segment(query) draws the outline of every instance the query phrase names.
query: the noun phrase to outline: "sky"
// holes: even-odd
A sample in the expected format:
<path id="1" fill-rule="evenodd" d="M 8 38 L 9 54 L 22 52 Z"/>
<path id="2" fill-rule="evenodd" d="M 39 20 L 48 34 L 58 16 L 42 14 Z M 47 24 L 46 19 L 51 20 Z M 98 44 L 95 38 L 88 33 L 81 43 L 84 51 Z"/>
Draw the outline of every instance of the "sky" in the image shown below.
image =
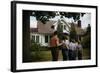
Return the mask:
<path id="1" fill-rule="evenodd" d="M 80 17 L 82 28 L 85 28 L 89 25 L 87 24 L 91 24 L 91 14 L 90 13 L 86 13 L 86 15 L 85 13 L 83 17 Z M 37 28 L 37 21 L 35 17 L 34 16 L 30 16 L 30 27 L 33 28 Z M 66 18 L 64 19 L 68 22 L 73 22 L 74 21 L 73 18 Z M 57 16 L 54 18 L 50 20 L 52 20 L 56 21 L 61 17 Z"/>
<path id="2" fill-rule="evenodd" d="M 30 16 L 30 27 L 32 28 L 36 28 L 37 26 L 37 21 L 35 17 L 34 16 Z"/>
<path id="3" fill-rule="evenodd" d="M 88 13 L 86 14 L 82 17 L 80 18 L 82 26 L 82 28 L 84 28 L 88 26 L 89 23 L 91 26 L 91 15 L 92 14 Z"/>

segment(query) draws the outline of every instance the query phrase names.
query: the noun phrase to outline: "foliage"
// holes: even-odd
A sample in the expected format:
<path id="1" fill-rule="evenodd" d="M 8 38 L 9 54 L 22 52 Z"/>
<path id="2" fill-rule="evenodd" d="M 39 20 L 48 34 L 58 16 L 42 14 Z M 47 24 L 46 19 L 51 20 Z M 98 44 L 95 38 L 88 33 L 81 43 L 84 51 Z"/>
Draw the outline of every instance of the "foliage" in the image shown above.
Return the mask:
<path id="1" fill-rule="evenodd" d="M 56 14 L 56 12 L 44 11 L 34 11 L 34 16 L 35 16 L 38 21 L 39 19 L 42 23 L 46 24 L 46 21 L 49 21 L 50 18 L 54 18 Z"/>
<path id="2" fill-rule="evenodd" d="M 39 44 L 34 42 L 34 44 L 33 42 L 31 47 L 32 53 L 34 50 L 34 53 L 32 55 L 33 60 L 36 61 L 40 60 L 43 56 L 43 54 L 40 49 L 41 49 L 41 45 Z"/>
<path id="3" fill-rule="evenodd" d="M 86 13 L 82 13 L 68 12 L 61 12 L 53 11 L 55 12 L 47 11 L 33 11 L 33 16 L 35 16 L 37 20 L 39 20 L 43 23 L 45 24 L 47 20 L 48 21 L 50 20 L 48 19 L 54 18 L 54 17 L 59 15 L 64 16 L 68 18 L 72 18 L 72 16 L 75 21 L 80 19 L 80 14 L 82 16 Z M 58 15 L 58 13 L 59 13 L 59 14 Z"/>
<path id="4" fill-rule="evenodd" d="M 90 49 L 91 47 L 91 39 L 90 35 L 87 35 L 83 38 L 82 43 L 83 47 L 86 48 Z"/>
<path id="5" fill-rule="evenodd" d="M 90 50 L 91 46 L 91 28 L 90 23 L 87 28 L 87 30 L 85 36 L 83 37 L 82 44 L 84 48 L 89 48 Z"/>

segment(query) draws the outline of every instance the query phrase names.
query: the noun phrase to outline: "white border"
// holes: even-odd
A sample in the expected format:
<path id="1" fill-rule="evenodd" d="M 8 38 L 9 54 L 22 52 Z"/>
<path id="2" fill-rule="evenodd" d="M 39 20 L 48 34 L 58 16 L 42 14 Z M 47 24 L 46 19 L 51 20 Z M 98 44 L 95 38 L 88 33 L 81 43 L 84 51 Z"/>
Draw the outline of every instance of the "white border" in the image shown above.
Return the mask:
<path id="1" fill-rule="evenodd" d="M 95 45 L 96 41 L 95 42 L 96 37 L 95 35 L 96 35 L 95 31 L 96 33 L 96 19 L 95 21 L 96 17 L 96 13 L 95 9 L 91 8 L 74 7 L 60 6 L 62 7 L 58 6 L 50 6 L 40 5 L 36 5 L 32 4 L 34 5 L 22 4 L 17 4 L 16 12 L 17 14 L 17 18 L 16 16 L 17 21 L 16 22 L 17 30 L 16 34 L 17 32 L 17 39 L 16 43 L 17 43 L 16 47 L 17 45 L 16 50 L 17 53 L 16 58 L 16 62 L 17 70 L 29 69 L 33 69 L 46 68 L 61 67 L 69 67 L 80 66 L 95 65 L 96 65 L 95 58 L 96 60 L 96 51 L 95 53 L 96 49 L 96 43 Z M 47 62 L 31 63 L 22 63 L 22 10 L 41 10 L 45 11 L 43 10 L 48 11 L 57 11 L 72 12 L 82 12 L 91 13 L 91 33 L 92 31 L 91 36 L 91 60 L 74 61 L 65 61 L 51 62 Z"/>

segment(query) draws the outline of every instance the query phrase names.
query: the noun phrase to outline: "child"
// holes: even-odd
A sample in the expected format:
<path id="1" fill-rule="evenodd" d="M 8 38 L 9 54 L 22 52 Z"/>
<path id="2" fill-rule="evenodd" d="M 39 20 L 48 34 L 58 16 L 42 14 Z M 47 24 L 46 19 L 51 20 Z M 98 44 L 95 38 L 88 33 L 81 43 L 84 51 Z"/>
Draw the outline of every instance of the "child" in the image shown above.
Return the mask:
<path id="1" fill-rule="evenodd" d="M 77 44 L 76 46 L 75 40 L 71 40 L 71 42 L 69 44 L 69 53 L 68 51 L 69 60 L 76 60 L 76 52 L 77 54 L 76 50 Z"/>
<path id="2" fill-rule="evenodd" d="M 62 52 L 63 60 L 68 60 L 68 53 L 69 45 L 69 41 L 67 37 L 65 36 L 64 35 L 62 42 L 62 50 L 61 48 Z"/>
<path id="3" fill-rule="evenodd" d="M 78 60 L 82 60 L 82 46 L 79 40 L 78 42 L 77 48 L 78 50 Z"/>

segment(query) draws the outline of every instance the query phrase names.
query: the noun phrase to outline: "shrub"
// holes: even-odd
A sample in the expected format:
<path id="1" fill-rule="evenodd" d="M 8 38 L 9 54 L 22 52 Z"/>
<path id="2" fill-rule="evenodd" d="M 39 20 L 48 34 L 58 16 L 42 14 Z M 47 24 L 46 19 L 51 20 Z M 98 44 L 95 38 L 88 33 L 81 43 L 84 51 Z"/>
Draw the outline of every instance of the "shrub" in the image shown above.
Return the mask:
<path id="1" fill-rule="evenodd" d="M 41 49 L 41 45 L 37 43 L 33 42 L 35 43 L 32 43 L 31 48 L 31 52 L 32 58 L 34 61 L 38 61 L 42 58 L 44 57 L 42 56 L 43 54 L 40 49 Z"/>

